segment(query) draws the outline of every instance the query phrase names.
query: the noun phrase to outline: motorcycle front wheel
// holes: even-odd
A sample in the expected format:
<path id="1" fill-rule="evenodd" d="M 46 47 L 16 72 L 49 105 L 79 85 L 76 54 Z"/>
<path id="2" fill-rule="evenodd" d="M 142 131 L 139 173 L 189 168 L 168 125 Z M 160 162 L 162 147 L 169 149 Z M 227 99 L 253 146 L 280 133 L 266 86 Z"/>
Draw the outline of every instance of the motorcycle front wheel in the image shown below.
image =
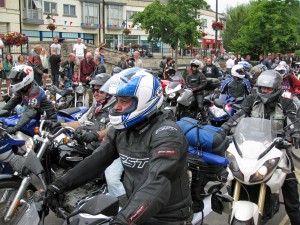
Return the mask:
<path id="1" fill-rule="evenodd" d="M 19 188 L 20 188 L 21 182 L 14 180 L 5 180 L 0 182 L 0 224 L 4 224 L 2 225 L 9 224 L 16 224 L 22 215 L 19 214 L 25 213 L 24 211 L 24 207 L 21 206 L 27 205 L 28 200 L 32 197 L 34 192 L 35 192 L 34 188 L 30 188 L 24 195 L 20 201 L 19 205 L 16 209 L 11 220 L 9 222 L 5 222 L 4 220 L 4 216 L 5 216 L 14 197 Z"/>

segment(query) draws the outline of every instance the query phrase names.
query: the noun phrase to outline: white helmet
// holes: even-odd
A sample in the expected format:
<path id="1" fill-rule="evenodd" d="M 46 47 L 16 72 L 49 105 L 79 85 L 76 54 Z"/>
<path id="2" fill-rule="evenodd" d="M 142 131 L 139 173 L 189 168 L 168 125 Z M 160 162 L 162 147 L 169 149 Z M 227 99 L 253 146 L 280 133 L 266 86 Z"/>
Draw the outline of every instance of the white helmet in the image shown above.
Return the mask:
<path id="1" fill-rule="evenodd" d="M 191 68 L 192 66 L 196 66 L 198 68 L 200 65 L 200 61 L 196 59 L 192 59 L 194 60 L 191 60 L 190 64 Z"/>
<path id="2" fill-rule="evenodd" d="M 232 67 L 231 72 L 232 76 L 240 78 L 244 78 L 245 77 L 245 73 L 244 66 L 242 65 L 236 65 Z"/>
<path id="3" fill-rule="evenodd" d="M 108 82 L 109 84 L 109 89 L 108 93 L 116 96 L 117 97 L 131 97 L 134 99 L 131 105 L 123 112 L 117 112 L 114 108 L 110 111 L 109 116 L 111 124 L 113 125 L 115 129 L 122 129 L 130 127 L 148 118 L 156 112 L 161 106 L 163 101 L 162 88 L 159 81 L 156 77 L 149 73 L 145 69 L 139 68 L 129 68 L 112 77 Z"/>
<path id="4" fill-rule="evenodd" d="M 18 91 L 22 89 L 30 84 L 34 81 L 34 72 L 32 67 L 25 65 L 20 65 L 13 67 L 9 74 L 7 78 L 8 78 L 12 79 L 11 86 L 11 90 L 14 92 Z"/>
<path id="5" fill-rule="evenodd" d="M 289 67 L 285 61 L 281 61 L 278 66 L 274 69 L 276 71 L 283 77 L 287 76 L 289 72 Z"/>

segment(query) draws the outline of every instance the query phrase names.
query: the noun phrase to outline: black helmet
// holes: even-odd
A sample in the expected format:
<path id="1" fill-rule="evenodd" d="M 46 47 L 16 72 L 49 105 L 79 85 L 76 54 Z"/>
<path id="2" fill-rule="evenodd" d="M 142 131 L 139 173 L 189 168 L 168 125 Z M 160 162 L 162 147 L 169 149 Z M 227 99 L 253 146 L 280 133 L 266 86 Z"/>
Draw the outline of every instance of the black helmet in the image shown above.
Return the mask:
<path id="1" fill-rule="evenodd" d="M 112 76 L 115 74 L 120 73 L 122 70 L 123 69 L 119 67 L 115 67 L 112 71 Z"/>
<path id="2" fill-rule="evenodd" d="M 281 84 L 283 80 L 280 74 L 277 72 L 273 70 L 266 70 L 261 73 L 257 80 L 257 92 L 258 94 L 261 98 L 264 104 L 269 103 L 275 100 L 280 96 L 282 92 L 282 88 Z M 274 89 L 273 93 L 269 94 L 270 93 L 263 93 L 262 91 L 262 87 L 265 87 Z"/>
<path id="3" fill-rule="evenodd" d="M 91 80 L 90 85 L 98 85 L 102 86 L 111 76 L 109 74 L 105 73 L 102 73 L 97 75 Z"/>

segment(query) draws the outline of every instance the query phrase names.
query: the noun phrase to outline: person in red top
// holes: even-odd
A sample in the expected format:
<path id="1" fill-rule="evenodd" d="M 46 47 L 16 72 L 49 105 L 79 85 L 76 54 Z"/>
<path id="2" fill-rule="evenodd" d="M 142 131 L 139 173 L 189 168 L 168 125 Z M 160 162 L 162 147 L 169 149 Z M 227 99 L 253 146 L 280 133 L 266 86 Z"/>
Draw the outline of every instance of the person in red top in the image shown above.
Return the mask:
<path id="1" fill-rule="evenodd" d="M 86 55 L 85 59 L 81 61 L 80 66 L 80 79 L 79 77 L 80 82 L 84 83 L 88 83 L 90 80 L 90 74 L 93 72 L 96 65 L 93 59 L 92 54 L 93 53 L 88 52 Z"/>
<path id="2" fill-rule="evenodd" d="M 300 108 L 300 101 L 298 97 L 299 95 L 300 97 L 300 82 L 295 75 L 289 73 L 289 67 L 285 61 L 281 61 L 278 66 L 274 69 L 276 71 L 281 75 L 283 79 L 282 86 L 282 90 L 285 92 L 289 92 L 293 95 L 287 96 L 284 97 L 292 98 L 298 109 Z"/>

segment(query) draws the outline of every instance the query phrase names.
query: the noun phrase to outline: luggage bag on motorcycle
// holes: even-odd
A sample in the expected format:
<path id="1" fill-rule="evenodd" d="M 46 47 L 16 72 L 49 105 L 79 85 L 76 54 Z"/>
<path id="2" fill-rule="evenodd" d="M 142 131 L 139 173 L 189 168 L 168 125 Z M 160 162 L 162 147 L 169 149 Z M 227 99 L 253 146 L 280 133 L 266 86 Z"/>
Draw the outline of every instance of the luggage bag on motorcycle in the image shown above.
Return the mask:
<path id="1" fill-rule="evenodd" d="M 190 146 L 204 152 L 209 152 L 217 155 L 224 156 L 225 152 L 229 145 L 229 141 L 225 133 L 222 128 L 216 127 L 209 125 L 204 125 L 200 124 L 198 120 L 193 119 L 191 118 L 185 117 L 178 121 L 177 123 L 183 132 Z"/>

